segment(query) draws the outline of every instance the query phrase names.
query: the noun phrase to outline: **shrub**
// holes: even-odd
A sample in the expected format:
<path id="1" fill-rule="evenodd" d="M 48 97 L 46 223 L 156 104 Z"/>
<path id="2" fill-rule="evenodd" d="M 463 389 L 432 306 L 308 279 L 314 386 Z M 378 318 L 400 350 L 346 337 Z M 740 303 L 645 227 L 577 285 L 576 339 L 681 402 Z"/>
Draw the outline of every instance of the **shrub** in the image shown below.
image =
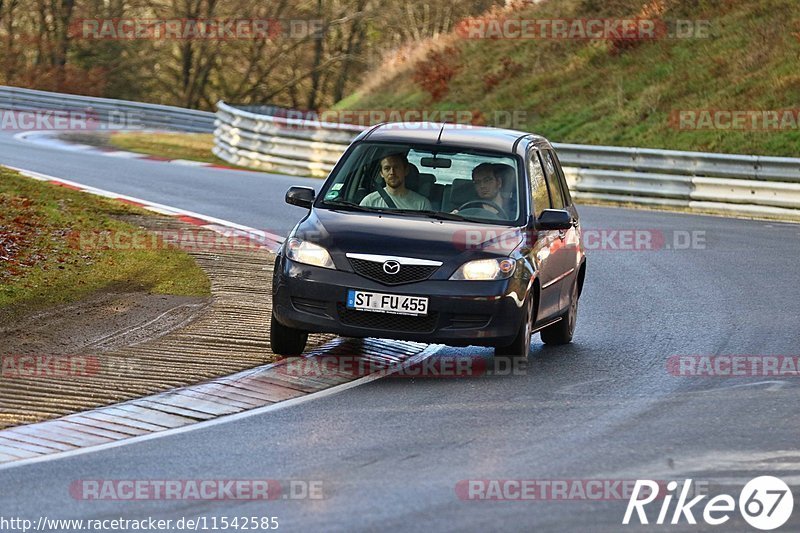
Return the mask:
<path id="1" fill-rule="evenodd" d="M 429 93 L 434 102 L 442 99 L 449 92 L 449 83 L 462 67 L 459 63 L 459 50 L 452 46 L 448 46 L 441 50 L 430 50 L 423 61 L 417 63 L 412 79 L 424 90 Z"/>

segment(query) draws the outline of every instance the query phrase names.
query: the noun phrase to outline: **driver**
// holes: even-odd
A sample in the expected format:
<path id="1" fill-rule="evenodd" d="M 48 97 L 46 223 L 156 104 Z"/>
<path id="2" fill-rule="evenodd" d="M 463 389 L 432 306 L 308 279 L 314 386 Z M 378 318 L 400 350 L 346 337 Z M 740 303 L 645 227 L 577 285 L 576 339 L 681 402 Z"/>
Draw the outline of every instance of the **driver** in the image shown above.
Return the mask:
<path id="1" fill-rule="evenodd" d="M 496 168 L 492 163 L 485 162 L 476 166 L 472 172 L 472 180 L 478 199 L 484 202 L 479 207 L 496 214 L 502 214 L 490 204 L 501 208 L 507 210 L 506 202 L 502 194 L 502 189 L 503 181 Z"/>
<path id="2" fill-rule="evenodd" d="M 380 160 L 380 174 L 386 185 L 383 191 L 395 205 L 397 209 L 432 210 L 431 202 L 423 196 L 405 187 L 405 180 L 409 172 L 409 164 L 405 153 L 388 154 Z M 384 208 L 390 207 L 380 191 L 374 191 L 366 196 L 360 203 L 361 206 Z"/>

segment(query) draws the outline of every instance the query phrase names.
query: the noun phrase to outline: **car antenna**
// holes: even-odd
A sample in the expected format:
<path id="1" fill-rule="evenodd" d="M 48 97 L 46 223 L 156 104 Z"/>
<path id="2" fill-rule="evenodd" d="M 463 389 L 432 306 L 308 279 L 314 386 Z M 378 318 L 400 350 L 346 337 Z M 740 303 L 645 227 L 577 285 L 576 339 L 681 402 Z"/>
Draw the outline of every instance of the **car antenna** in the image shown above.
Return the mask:
<path id="1" fill-rule="evenodd" d="M 443 122 L 438 135 L 436 144 L 440 144 L 441 142 L 441 138 L 443 131 L 444 128 L 446 124 L 446 122 Z"/>

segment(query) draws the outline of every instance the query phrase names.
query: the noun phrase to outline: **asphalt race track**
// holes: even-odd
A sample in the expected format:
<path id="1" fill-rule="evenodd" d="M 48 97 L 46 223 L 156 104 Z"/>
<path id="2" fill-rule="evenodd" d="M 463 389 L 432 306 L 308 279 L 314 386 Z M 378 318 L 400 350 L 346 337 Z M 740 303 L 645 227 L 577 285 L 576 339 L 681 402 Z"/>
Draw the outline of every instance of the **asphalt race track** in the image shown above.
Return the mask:
<path id="1" fill-rule="evenodd" d="M 285 531 L 344 530 L 528 531 L 553 530 L 625 531 L 638 528 L 621 524 L 628 499 L 545 501 L 485 501 L 465 498 L 455 489 L 470 480 L 695 480 L 722 487 L 736 498 L 748 479 L 771 474 L 796 487 L 800 484 L 799 377 L 686 377 L 670 372 L 669 357 L 692 355 L 798 355 L 800 314 L 797 259 L 800 255 L 800 225 L 588 206 L 580 209 L 584 231 L 606 232 L 607 241 L 593 239 L 574 343 L 563 347 L 545 349 L 536 335 L 527 369 L 513 374 L 445 379 L 384 379 L 279 409 L 181 433 L 39 463 L 0 469 L 0 508 L 3 516 L 65 518 L 147 518 L 274 516 Z M 61 151 L 17 140 L 7 131 L 0 134 L 0 164 L 18 167 L 284 234 L 303 214 L 301 209 L 283 204 L 284 191 L 292 184 L 320 185 L 319 180 L 183 166 Z M 324 498 L 268 501 L 88 501 L 74 498 L 68 489 L 75 480 L 142 480 L 255 479 L 322 481 Z M 664 238 L 659 250 L 619 250 L 608 231 L 641 230 Z M 692 525 L 662 526 L 663 531 L 752 530 L 736 513 L 725 526 Z M 434 356 L 481 356 L 491 361 L 491 349 L 446 347 Z M 800 530 L 799 511 L 782 530 Z M 686 234 L 696 236 L 694 246 L 684 249 Z M 693 514 L 702 525 L 702 501 Z"/>

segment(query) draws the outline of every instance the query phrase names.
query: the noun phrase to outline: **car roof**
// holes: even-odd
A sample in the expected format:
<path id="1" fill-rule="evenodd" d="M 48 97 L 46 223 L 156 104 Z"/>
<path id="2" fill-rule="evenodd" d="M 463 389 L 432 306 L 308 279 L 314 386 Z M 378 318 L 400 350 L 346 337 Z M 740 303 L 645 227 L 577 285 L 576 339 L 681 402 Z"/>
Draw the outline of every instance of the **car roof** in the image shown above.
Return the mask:
<path id="1" fill-rule="evenodd" d="M 383 123 L 359 135 L 357 140 L 365 140 L 385 142 L 435 144 L 450 147 L 484 149 L 501 152 L 512 153 L 517 142 L 524 137 L 528 137 L 528 142 L 533 143 L 540 147 L 551 148 L 549 141 L 541 136 L 526 132 L 508 129 L 462 124 L 457 124 L 426 122 Z"/>

